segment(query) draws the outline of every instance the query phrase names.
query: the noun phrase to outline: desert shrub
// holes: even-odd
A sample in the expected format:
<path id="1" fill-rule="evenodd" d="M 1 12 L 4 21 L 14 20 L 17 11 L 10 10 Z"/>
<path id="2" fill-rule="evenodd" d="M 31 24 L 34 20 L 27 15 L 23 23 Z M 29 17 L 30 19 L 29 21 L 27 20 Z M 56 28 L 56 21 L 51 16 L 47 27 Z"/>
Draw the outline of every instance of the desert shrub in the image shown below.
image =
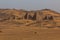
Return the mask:
<path id="1" fill-rule="evenodd" d="M 0 32 L 2 32 L 1 30 Z"/>
<path id="2" fill-rule="evenodd" d="M 34 32 L 34 34 L 37 34 L 37 32 Z"/>

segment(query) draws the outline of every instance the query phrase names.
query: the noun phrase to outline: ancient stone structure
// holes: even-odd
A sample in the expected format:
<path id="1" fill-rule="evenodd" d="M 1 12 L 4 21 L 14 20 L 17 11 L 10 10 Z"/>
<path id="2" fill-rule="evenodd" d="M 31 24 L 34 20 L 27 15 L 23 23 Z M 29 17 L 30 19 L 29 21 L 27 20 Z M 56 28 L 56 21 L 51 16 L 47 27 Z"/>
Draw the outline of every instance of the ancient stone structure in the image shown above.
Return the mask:
<path id="1" fill-rule="evenodd" d="M 60 26 L 60 14 L 56 12 L 49 9 L 45 9 L 41 10 L 32 11 L 20 10 L 21 11 L 14 9 L 16 10 L 8 10 L 10 9 L 6 10 L 2 11 L 4 10 L 0 10 L 0 20 L 9 20 L 13 21 L 11 20 L 16 21 L 17 20 L 18 21 L 22 20 L 23 21 L 27 20 L 28 22 L 30 20 L 34 22 L 34 21 L 39 22 L 39 25 L 43 24 L 41 25 L 44 26 L 50 25 L 54 26 L 58 26 L 56 25 Z"/>

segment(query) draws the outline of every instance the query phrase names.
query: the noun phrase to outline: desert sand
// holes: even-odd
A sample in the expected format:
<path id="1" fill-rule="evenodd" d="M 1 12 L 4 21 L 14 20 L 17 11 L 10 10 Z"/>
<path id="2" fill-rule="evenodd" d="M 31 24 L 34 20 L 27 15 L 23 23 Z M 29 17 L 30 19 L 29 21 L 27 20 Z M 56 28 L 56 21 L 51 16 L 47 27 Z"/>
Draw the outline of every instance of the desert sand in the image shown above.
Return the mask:
<path id="1" fill-rule="evenodd" d="M 0 34 L 0 40 L 60 40 L 60 29 L 58 28 L 49 28 L 51 29 L 46 28 L 34 27 L 12 27 L 8 26 L 10 27 L 5 27 L 1 29 Z"/>
<path id="2" fill-rule="evenodd" d="M 34 11 L 27 11 L 23 10 L 9 9 L 0 9 L 0 40 L 60 40 L 60 13 L 53 11 L 49 9 L 46 9 Z"/>

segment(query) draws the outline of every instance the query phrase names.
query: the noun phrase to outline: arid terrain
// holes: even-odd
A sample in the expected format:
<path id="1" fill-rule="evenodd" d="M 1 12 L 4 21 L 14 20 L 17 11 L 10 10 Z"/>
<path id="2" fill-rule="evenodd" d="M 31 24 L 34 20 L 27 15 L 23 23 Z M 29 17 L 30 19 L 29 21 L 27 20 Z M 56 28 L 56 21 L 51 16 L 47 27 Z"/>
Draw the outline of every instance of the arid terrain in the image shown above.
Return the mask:
<path id="1" fill-rule="evenodd" d="M 57 12 L 49 9 L 45 9 L 32 11 L 21 10 L 11 9 L 0 9 L 0 40 L 60 40 L 60 13 Z"/>
<path id="2" fill-rule="evenodd" d="M 55 29 L 42 29 L 39 27 L 11 27 L 7 28 L 1 29 L 0 36 L 0 40 L 60 40 L 60 29 L 56 28 L 57 29 L 53 28 Z"/>

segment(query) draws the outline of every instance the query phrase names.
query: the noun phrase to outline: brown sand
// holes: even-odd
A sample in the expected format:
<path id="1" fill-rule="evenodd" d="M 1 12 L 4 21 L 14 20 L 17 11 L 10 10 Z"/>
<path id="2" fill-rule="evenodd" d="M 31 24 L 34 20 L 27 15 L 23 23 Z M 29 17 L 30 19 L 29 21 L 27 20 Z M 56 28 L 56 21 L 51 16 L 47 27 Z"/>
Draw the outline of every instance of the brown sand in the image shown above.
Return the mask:
<path id="1" fill-rule="evenodd" d="M 59 28 L 51 29 L 46 29 L 48 28 L 44 29 L 43 29 L 39 27 L 5 27 L 7 28 L 2 28 L 0 34 L 0 40 L 60 40 L 60 29 Z"/>

